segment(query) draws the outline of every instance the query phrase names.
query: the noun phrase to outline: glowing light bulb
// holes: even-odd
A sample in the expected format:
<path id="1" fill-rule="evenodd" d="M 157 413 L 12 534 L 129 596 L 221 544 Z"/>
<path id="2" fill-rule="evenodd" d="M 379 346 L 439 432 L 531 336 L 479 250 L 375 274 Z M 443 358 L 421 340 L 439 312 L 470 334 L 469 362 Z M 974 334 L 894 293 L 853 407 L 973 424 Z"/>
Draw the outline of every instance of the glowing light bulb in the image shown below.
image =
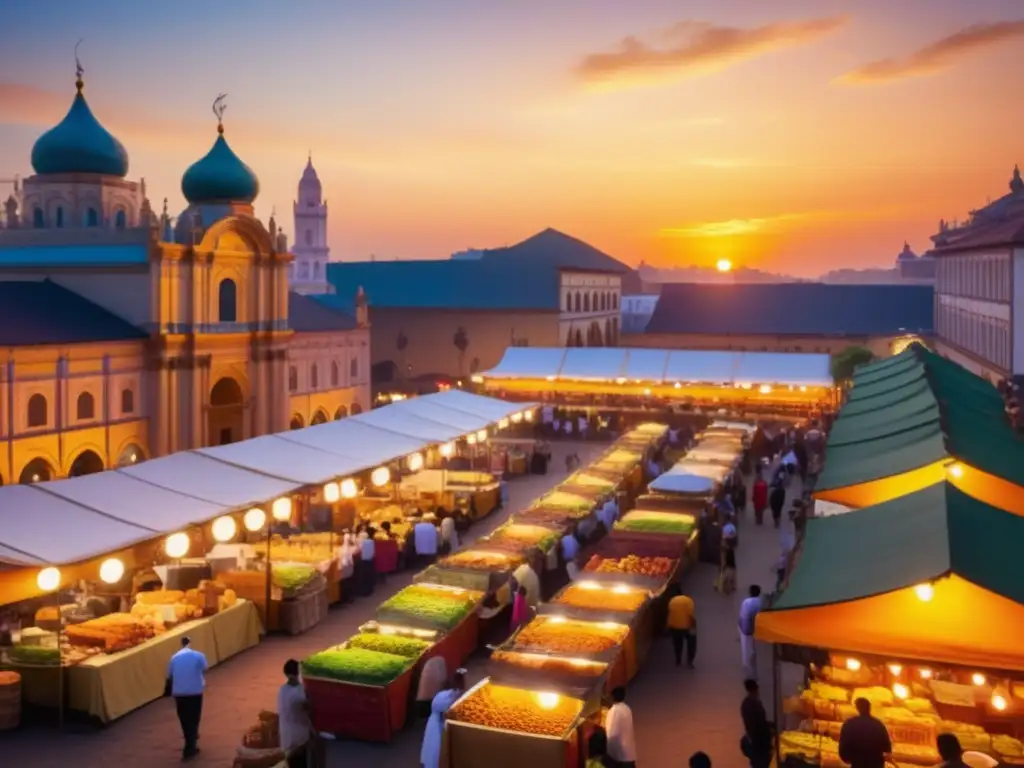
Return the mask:
<path id="1" fill-rule="evenodd" d="M 537 694 L 538 704 L 544 709 L 554 709 L 559 704 L 560 700 L 559 694 L 550 692 L 542 692 Z"/>
<path id="2" fill-rule="evenodd" d="M 528 410 L 523 413 L 523 416 L 526 422 L 532 422 L 534 419 L 534 411 Z"/>
<path id="3" fill-rule="evenodd" d="M 769 385 L 761 385 L 759 388 L 759 392 L 762 394 L 770 394 L 772 391 L 772 387 Z"/>
<path id="4" fill-rule="evenodd" d="M 908 686 L 901 683 L 895 683 L 892 687 L 893 693 L 896 698 L 903 699 L 908 699 L 910 692 Z"/>
<path id="5" fill-rule="evenodd" d="M 230 541 L 237 534 L 237 525 L 234 519 L 229 516 L 223 516 L 214 520 L 211 529 L 212 534 L 215 541 L 222 543 Z"/>
<path id="6" fill-rule="evenodd" d="M 675 382 L 674 387 L 676 389 L 681 389 L 682 386 L 680 382 Z"/>
<path id="7" fill-rule="evenodd" d="M 325 503 L 336 503 L 340 498 L 340 490 L 338 484 L 334 482 L 324 484 L 323 491 L 323 495 Z"/>
<path id="8" fill-rule="evenodd" d="M 108 584 L 115 584 L 121 581 L 125 572 L 125 567 L 123 562 L 117 558 L 110 558 L 102 562 L 99 571 L 100 580 Z"/>
<path id="9" fill-rule="evenodd" d="M 915 595 L 923 602 L 927 602 L 931 601 L 934 595 L 934 587 L 929 583 L 922 583 L 914 587 Z"/>
<path id="10" fill-rule="evenodd" d="M 371 483 L 376 487 L 382 487 L 388 483 L 390 479 L 390 471 L 388 467 L 377 467 L 371 474 Z"/>
<path id="11" fill-rule="evenodd" d="M 625 585 L 616 585 L 612 590 L 613 593 L 620 594 L 629 594 L 631 591 L 629 587 Z"/>
<path id="12" fill-rule="evenodd" d="M 1008 701 L 1003 695 L 997 694 L 993 694 L 991 701 L 992 708 L 998 711 L 1005 711 L 1008 707 Z"/>
<path id="13" fill-rule="evenodd" d="M 258 531 L 266 524 L 266 514 L 262 508 L 251 508 L 245 514 L 243 518 L 243 524 L 247 531 L 252 532 Z"/>
<path id="14" fill-rule="evenodd" d="M 521 412 L 520 413 L 516 413 L 511 416 L 512 423 L 519 423 L 523 420 L 523 416 Z"/>
<path id="15" fill-rule="evenodd" d="M 933 674 L 931 669 L 926 668 L 922 668 L 919 670 L 919 674 L 922 679 L 931 679 Z"/>
<path id="16" fill-rule="evenodd" d="M 987 681 L 986 676 L 980 673 L 974 673 L 972 676 L 972 681 L 975 686 L 982 687 L 986 685 Z"/>
<path id="17" fill-rule="evenodd" d="M 476 432 L 477 441 L 482 442 L 486 441 L 488 435 L 487 430 L 483 429 Z"/>
<path id="18" fill-rule="evenodd" d="M 566 622 L 566 617 L 559 615 L 555 615 L 550 618 L 550 622 L 554 624 L 561 624 Z"/>
<path id="19" fill-rule="evenodd" d="M 455 445 L 450 442 L 444 444 L 439 447 L 439 452 L 442 457 L 449 458 L 454 454 L 455 450 Z"/>
<path id="20" fill-rule="evenodd" d="M 498 423 L 498 429 L 504 429 L 508 428 L 509 424 L 509 420 L 506 418 L 502 418 Z"/>
<path id="21" fill-rule="evenodd" d="M 354 479 L 349 478 L 341 481 L 340 488 L 342 498 L 348 499 L 355 498 L 358 494 L 358 487 Z"/>
<path id="22" fill-rule="evenodd" d="M 178 532 L 170 535 L 166 538 L 164 546 L 165 552 L 169 557 L 177 559 L 185 556 L 188 552 L 190 545 L 190 540 L 187 534 L 182 532 Z"/>
<path id="23" fill-rule="evenodd" d="M 466 437 L 467 444 L 471 446 L 477 444 L 477 439 L 475 434 L 471 434 Z"/>
<path id="24" fill-rule="evenodd" d="M 55 590 L 59 587 L 61 579 L 61 574 L 58 568 L 54 567 L 46 567 L 39 571 L 37 578 L 37 585 L 39 589 L 45 592 L 51 592 Z"/>
<path id="25" fill-rule="evenodd" d="M 892 675 L 897 676 L 901 675 L 902 671 L 902 665 L 894 663 L 888 665 L 889 670 Z"/>
<path id="26" fill-rule="evenodd" d="M 862 665 L 861 661 L 857 659 L 853 658 L 846 658 L 846 668 L 851 671 L 857 671 L 861 669 Z"/>
<path id="27" fill-rule="evenodd" d="M 290 498 L 286 497 L 282 497 L 275 500 L 272 505 L 271 511 L 274 519 L 281 522 L 288 521 L 292 513 L 292 502 Z"/>

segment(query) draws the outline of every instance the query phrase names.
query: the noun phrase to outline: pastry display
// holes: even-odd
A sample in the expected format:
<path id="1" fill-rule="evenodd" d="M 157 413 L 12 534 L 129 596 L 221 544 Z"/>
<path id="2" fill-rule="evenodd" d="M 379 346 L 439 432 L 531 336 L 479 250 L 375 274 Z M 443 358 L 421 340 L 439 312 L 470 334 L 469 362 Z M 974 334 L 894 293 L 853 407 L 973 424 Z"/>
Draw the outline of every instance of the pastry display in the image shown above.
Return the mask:
<path id="1" fill-rule="evenodd" d="M 471 550 L 465 550 L 439 560 L 440 567 L 450 567 L 474 570 L 493 571 L 501 571 L 513 569 L 526 560 L 520 555 L 496 553 Z"/>
<path id="2" fill-rule="evenodd" d="M 552 600 L 552 604 L 602 611 L 634 613 L 645 603 L 647 596 L 644 591 L 623 586 L 607 587 L 594 583 L 578 582 L 567 587 Z"/>
<path id="3" fill-rule="evenodd" d="M 576 725 L 582 710 L 583 702 L 573 698 L 557 694 L 528 691 L 486 683 L 471 691 L 448 711 L 446 719 L 508 731 L 556 737 L 561 737 Z"/>
<path id="4" fill-rule="evenodd" d="M 615 623 L 600 623 L 571 620 L 555 616 L 543 616 L 534 619 L 517 633 L 512 641 L 514 651 L 530 650 L 575 656 L 602 655 L 614 649 L 626 639 L 629 631 L 627 626 Z"/>

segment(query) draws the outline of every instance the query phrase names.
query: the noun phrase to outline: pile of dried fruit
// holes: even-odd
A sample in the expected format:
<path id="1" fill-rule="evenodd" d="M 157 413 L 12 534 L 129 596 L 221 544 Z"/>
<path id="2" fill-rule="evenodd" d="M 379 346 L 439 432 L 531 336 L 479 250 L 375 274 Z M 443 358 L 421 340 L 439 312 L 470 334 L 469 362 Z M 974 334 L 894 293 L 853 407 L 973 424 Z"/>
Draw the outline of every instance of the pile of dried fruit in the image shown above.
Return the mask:
<path id="1" fill-rule="evenodd" d="M 575 725 L 582 710 L 582 701 L 552 693 L 540 693 L 505 687 L 487 683 L 469 694 L 448 711 L 446 719 L 503 730 L 548 736 L 561 737 Z"/>
<path id="2" fill-rule="evenodd" d="M 510 569 L 522 563 L 525 559 L 520 556 L 470 550 L 466 550 L 447 557 L 439 561 L 440 566 L 475 570 L 498 571 Z"/>
<path id="3" fill-rule="evenodd" d="M 559 617 L 542 616 L 535 619 L 528 624 L 516 635 L 513 646 L 515 650 L 537 650 L 574 656 L 599 655 L 611 650 L 624 641 L 628 634 L 628 627 L 621 624 L 587 622 L 563 619 Z"/>
<path id="4" fill-rule="evenodd" d="M 646 557 L 631 555 L 619 559 L 613 558 L 604 558 L 598 555 L 593 555 L 585 565 L 584 572 L 632 574 L 656 578 L 667 578 L 675 568 L 677 563 L 676 559 L 664 557 Z"/>
<path id="5" fill-rule="evenodd" d="M 642 606 L 646 598 L 645 593 L 638 589 L 621 588 L 617 587 L 610 588 L 595 584 L 591 587 L 584 582 L 571 585 L 554 598 L 553 603 L 585 609 L 634 613 Z"/>

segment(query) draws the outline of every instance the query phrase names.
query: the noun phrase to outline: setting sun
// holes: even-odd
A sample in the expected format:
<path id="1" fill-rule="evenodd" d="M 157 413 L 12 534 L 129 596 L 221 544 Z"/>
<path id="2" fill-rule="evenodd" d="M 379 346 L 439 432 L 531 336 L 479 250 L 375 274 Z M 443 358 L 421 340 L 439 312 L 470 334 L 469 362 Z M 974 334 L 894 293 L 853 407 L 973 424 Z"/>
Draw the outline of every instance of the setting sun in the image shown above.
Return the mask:
<path id="1" fill-rule="evenodd" d="M 728 272 L 732 270 L 732 263 L 729 259 L 721 258 L 716 263 L 716 268 L 718 272 L 724 273 Z"/>

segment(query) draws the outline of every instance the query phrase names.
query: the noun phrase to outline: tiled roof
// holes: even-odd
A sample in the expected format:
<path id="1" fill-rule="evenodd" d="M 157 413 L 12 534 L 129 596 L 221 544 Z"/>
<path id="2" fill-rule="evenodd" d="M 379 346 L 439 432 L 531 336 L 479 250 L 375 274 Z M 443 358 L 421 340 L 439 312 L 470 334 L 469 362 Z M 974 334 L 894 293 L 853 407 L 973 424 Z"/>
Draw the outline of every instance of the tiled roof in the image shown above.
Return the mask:
<path id="1" fill-rule="evenodd" d="M 479 311 L 512 310 L 558 311 L 559 305 L 558 278 L 556 269 L 530 268 L 483 260 L 377 261 L 375 262 L 333 262 L 328 265 L 327 276 L 339 296 L 354 296 L 359 287 L 363 287 L 369 307 L 392 308 L 445 309 Z"/>
<path id="2" fill-rule="evenodd" d="M 720 285 L 689 283 L 669 283 L 663 285 L 661 298 L 646 329 L 647 333 L 731 335 L 875 336 L 902 333 L 932 333 L 934 288 L 927 285 L 853 285 L 809 283 L 748 284 Z"/>
<path id="3" fill-rule="evenodd" d="M 989 221 L 980 221 L 962 229 L 945 233 L 937 244 L 934 252 L 939 255 L 945 252 L 951 252 L 969 249 L 1024 245 L 1024 209 L 1020 213 L 1008 219 Z"/>
<path id="4" fill-rule="evenodd" d="M 356 319 L 350 314 L 311 297 L 294 292 L 289 292 L 288 315 L 289 328 L 298 332 L 348 331 L 357 327 Z"/>
<path id="5" fill-rule="evenodd" d="M 44 245 L 0 246 L 0 267 L 31 267 L 35 268 L 71 266 L 126 266 L 147 264 L 149 260 L 149 248 L 144 244 L 133 243 L 112 245 Z"/>
<path id="6" fill-rule="evenodd" d="M 48 280 L 42 281 L 0 281 L 0 346 L 24 346 L 138 340 L 147 338 L 148 333 L 77 294 Z"/>
<path id="7" fill-rule="evenodd" d="M 515 245 L 485 251 L 482 257 L 484 261 L 499 261 L 507 263 L 514 263 L 522 267 L 556 267 L 562 269 L 624 273 L 629 271 L 629 267 L 581 240 L 549 228 Z"/>

